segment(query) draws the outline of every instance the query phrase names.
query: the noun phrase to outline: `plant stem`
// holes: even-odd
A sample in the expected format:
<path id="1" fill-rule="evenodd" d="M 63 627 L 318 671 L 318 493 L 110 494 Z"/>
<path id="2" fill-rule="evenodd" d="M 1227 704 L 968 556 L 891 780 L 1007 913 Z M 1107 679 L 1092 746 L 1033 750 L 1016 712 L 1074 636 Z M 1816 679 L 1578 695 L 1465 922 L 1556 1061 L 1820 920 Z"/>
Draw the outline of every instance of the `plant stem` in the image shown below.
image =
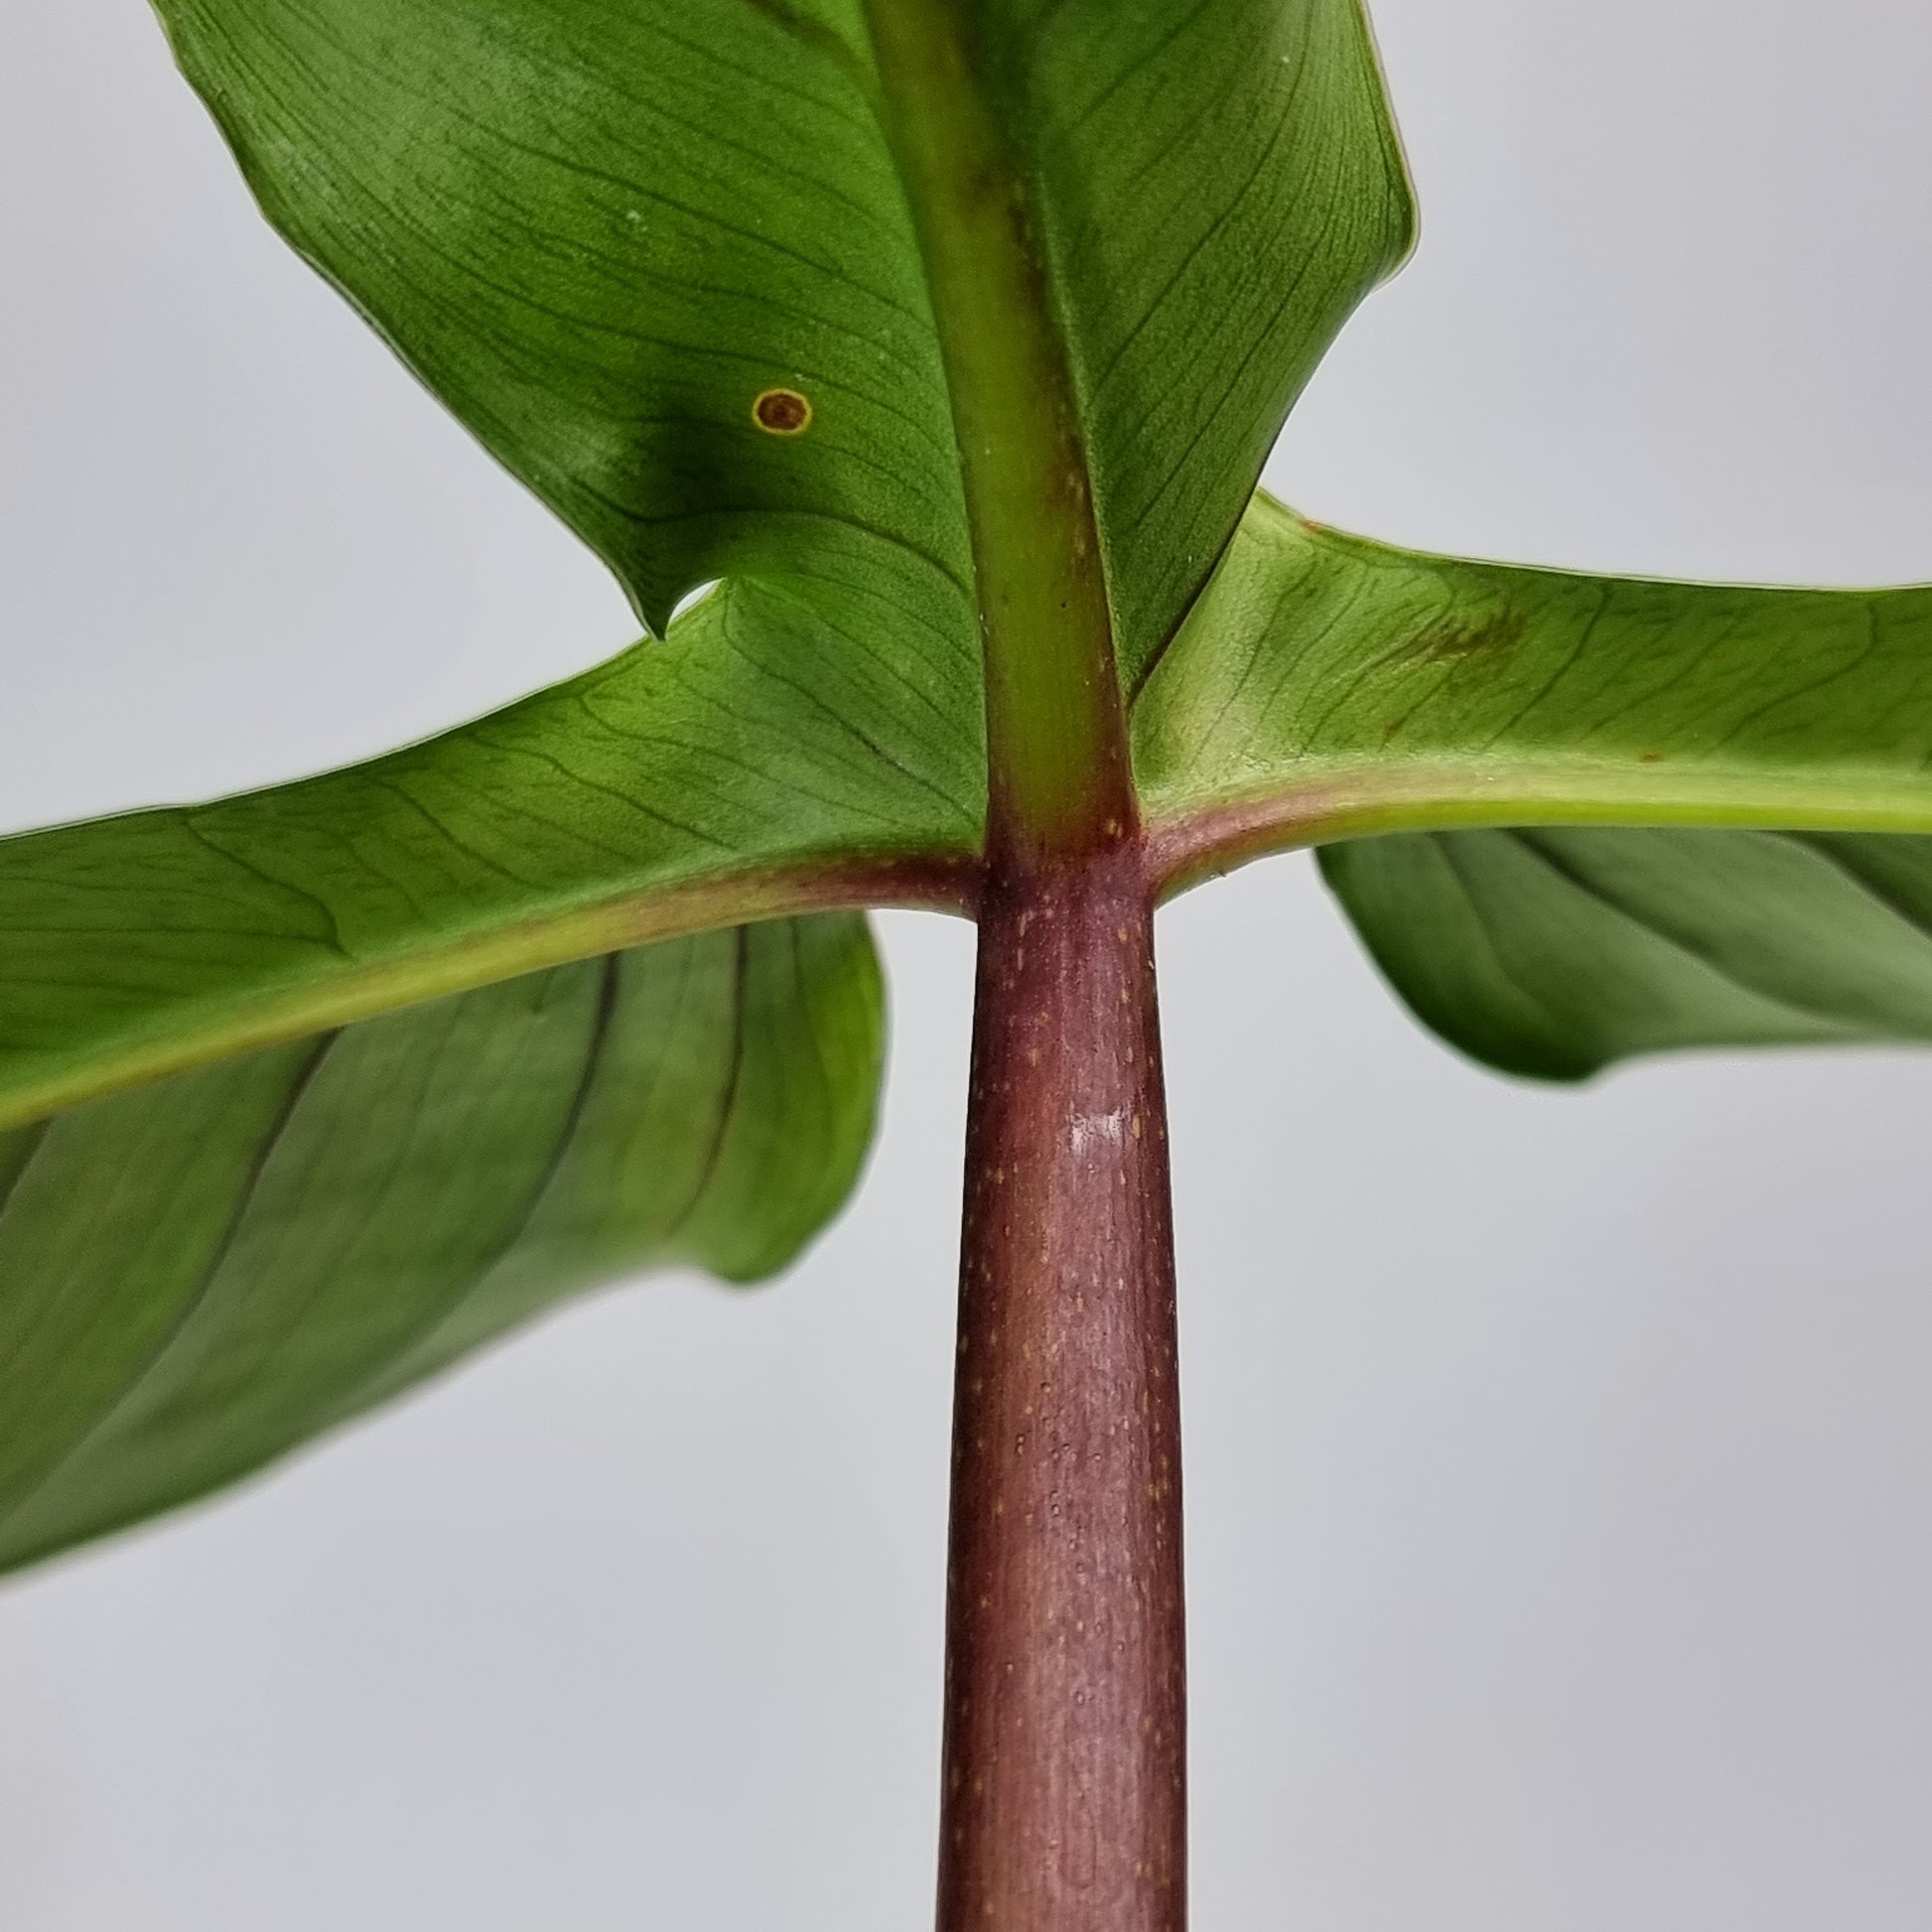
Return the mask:
<path id="1" fill-rule="evenodd" d="M 1076 399 L 1018 135 L 1025 104 L 1004 96 L 981 12 L 963 0 L 866 0 L 880 105 L 918 233 L 948 384 L 972 550 L 986 692 L 988 802 L 964 1215 L 948 1604 L 939 1932 L 1180 1932 L 1184 1922 L 1184 1672 L 1173 1256 L 1148 872 Z"/>
<path id="2" fill-rule="evenodd" d="M 1180 1932 L 1185 1920 L 1184 1681 L 1178 1417 L 1172 1220 L 1149 890 L 1138 840 L 990 887 L 983 902 L 968 1136 L 950 1543 L 939 1932 Z"/>

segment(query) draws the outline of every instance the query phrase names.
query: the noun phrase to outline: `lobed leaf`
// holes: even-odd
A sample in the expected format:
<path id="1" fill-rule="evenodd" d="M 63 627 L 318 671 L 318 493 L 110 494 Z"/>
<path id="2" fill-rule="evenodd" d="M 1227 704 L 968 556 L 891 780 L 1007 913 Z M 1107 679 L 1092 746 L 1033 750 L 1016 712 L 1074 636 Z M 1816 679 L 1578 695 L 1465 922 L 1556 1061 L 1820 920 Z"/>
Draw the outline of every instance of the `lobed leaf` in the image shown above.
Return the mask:
<path id="1" fill-rule="evenodd" d="M 787 911 L 898 899 L 955 904 L 983 841 L 988 776 L 980 647 L 989 533 L 968 528 L 956 346 L 971 318 L 945 313 L 934 200 L 909 192 L 892 131 L 925 108 L 854 0 L 157 0 L 166 29 L 271 219 L 353 302 L 473 432 L 609 562 L 663 644 L 374 763 L 248 796 L 0 841 L 0 1563 L 22 1562 L 228 1481 L 579 1285 L 655 1260 L 685 1258 L 738 1278 L 775 1267 L 844 1195 L 870 1129 L 879 1048 L 875 966 L 850 920 L 767 925 L 638 952 L 616 949 Z M 1183 10 L 1106 0 L 961 0 L 911 67 L 963 25 L 973 102 L 1024 205 L 1023 322 L 1067 367 L 1119 654 L 1135 666 L 1170 632 L 1223 545 L 1286 409 L 1353 302 L 1406 248 L 1412 213 L 1358 0 L 1217 0 Z M 713 579 L 725 587 L 676 624 L 673 607 Z"/>
<path id="2" fill-rule="evenodd" d="M 770 922 L 562 967 L 174 1076 L 0 1137 L 0 1568 L 16 1566 L 207 1492 L 367 1408 L 565 1297 L 648 1265 L 687 1263 L 745 1282 L 779 1269 L 845 1199 L 871 1137 L 884 1040 L 880 976 L 863 919 L 849 914 Z"/>

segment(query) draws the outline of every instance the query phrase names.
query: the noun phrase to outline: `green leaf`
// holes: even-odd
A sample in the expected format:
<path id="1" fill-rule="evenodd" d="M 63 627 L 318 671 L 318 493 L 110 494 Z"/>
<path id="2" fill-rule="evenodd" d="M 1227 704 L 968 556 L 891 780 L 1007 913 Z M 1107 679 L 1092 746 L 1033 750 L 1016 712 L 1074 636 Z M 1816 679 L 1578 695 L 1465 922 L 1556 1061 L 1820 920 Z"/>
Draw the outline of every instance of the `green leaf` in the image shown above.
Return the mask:
<path id="1" fill-rule="evenodd" d="M 1361 833 L 1492 825 L 1660 824 L 1929 832 L 1932 821 L 1932 588 L 1862 591 L 1773 590 L 1610 578 L 1424 556 L 1322 529 L 1262 495 L 1201 602 L 1141 691 L 1134 712 L 1136 769 L 1173 885 L 1251 854 Z"/>
<path id="2" fill-rule="evenodd" d="M 1626 1054 L 1702 1045 L 1932 1038 L 1932 839 L 1868 834 L 1932 830 L 1932 589 L 1802 592 L 1593 577 L 1422 556 L 1317 528 L 1264 497 L 1135 710 L 1137 762 L 1173 884 L 1262 850 L 1322 841 L 1321 867 L 1385 973 L 1426 1023 L 1466 1052 L 1507 1070 L 1557 1079 L 1582 1077 Z"/>
<path id="3" fill-rule="evenodd" d="M 1633 1053 L 1702 1046 L 1932 1040 L 1932 839 L 1867 835 L 1562 828 L 1403 835 L 1349 841 L 1321 848 L 1320 866 L 1388 978 L 1422 1019 L 1454 1046 L 1505 1071 L 1553 1079 L 1579 1079 Z"/>
<path id="4" fill-rule="evenodd" d="M 479 436 L 608 556 L 654 624 L 701 580 L 731 579 L 666 644 L 375 765 L 237 800 L 0 842 L 0 1125 L 226 1053 L 631 941 L 803 906 L 933 897 L 932 869 L 969 861 L 984 838 L 987 774 L 977 588 L 995 567 L 970 531 L 954 425 L 962 369 L 1027 418 L 1026 357 L 1062 352 L 1088 405 L 1102 542 L 1157 574 L 1127 596 L 1133 635 L 1160 635 L 1214 556 L 1285 408 L 1351 302 L 1407 241 L 1409 207 L 1368 41 L 1354 0 L 1245 1 L 1177 18 L 1095 7 L 894 5 L 882 60 L 862 7 L 706 0 L 163 0 L 162 17 L 271 216 L 356 302 Z M 1036 205 L 1052 299 L 1019 276 L 1000 307 L 1000 232 L 948 282 L 980 176 L 907 179 L 903 132 L 926 106 L 983 134 Z M 971 73 L 921 67 L 963 30 L 976 47 Z M 767 433 L 757 404 L 777 388 L 810 413 Z M 1085 664 L 1034 693 L 1089 689 Z M 1226 138 L 1170 140 L 1205 116 Z M 1035 482 L 1065 497 L 1046 448 Z M 1059 563 L 1034 589 L 1050 610 Z M 1055 655 L 1032 630 L 1022 656 Z"/>
<path id="5" fill-rule="evenodd" d="M 1358 0 L 1226 0 L 1185 8 L 1088 0 L 159 0 L 183 67 L 213 109 L 267 213 L 342 288 L 477 435 L 610 561 L 654 628 L 694 584 L 737 575 L 815 573 L 829 532 L 928 577 L 958 651 L 975 654 L 974 560 L 954 426 L 973 293 L 942 273 L 974 210 L 906 181 L 907 145 L 983 115 L 997 166 L 1032 204 L 1052 311 L 1073 372 L 1123 652 L 1132 666 L 1168 632 L 1218 555 L 1289 405 L 1352 304 L 1408 247 L 1413 213 Z M 772 387 L 798 391 L 813 411 L 801 434 L 761 432 L 754 404 Z"/>
<path id="6" fill-rule="evenodd" d="M 1163 636 L 1220 545 L 1284 411 L 1350 304 L 1407 244 L 1411 211 L 1363 21 L 1354 0 L 1239 0 L 1181 15 L 1074 0 L 1048 6 L 897 4 L 874 16 L 840 0 L 162 0 L 163 19 L 273 219 L 354 300 L 479 436 L 611 559 L 653 623 L 700 580 L 731 580 L 668 636 L 559 690 L 370 765 L 247 797 L 0 841 L 0 1125 L 231 1053 L 626 943 L 779 911 L 882 900 L 950 901 L 985 833 L 987 749 L 977 596 L 998 562 L 969 530 L 955 423 L 973 415 L 960 375 L 986 364 L 993 392 L 1033 352 L 1060 355 L 1079 399 L 1125 649 Z M 932 266 L 976 233 L 973 208 L 906 177 L 905 126 L 927 105 L 984 133 L 1034 208 L 1007 308 L 983 306 L 1001 236 L 950 282 Z M 754 407 L 774 386 L 810 404 L 797 434 L 768 434 Z M 971 72 L 922 68 L 958 32 L 973 46 Z M 995 354 L 965 324 L 1006 329 Z M 1064 498 L 1047 451 L 1038 483 Z"/>
<path id="7" fill-rule="evenodd" d="M 874 970 L 849 924 L 775 926 L 641 954 L 618 949 L 792 912 L 883 901 L 964 904 L 996 793 L 1039 828 L 1087 807 L 1119 727 L 1111 651 L 1132 670 L 1162 644 L 1218 556 L 1286 411 L 1348 309 L 1408 246 L 1409 198 L 1357 0 L 1228 0 L 1190 11 L 1066 0 L 159 0 L 165 25 L 270 216 L 483 443 L 611 563 L 662 644 L 375 763 L 253 795 L 0 841 L 0 1561 L 22 1562 L 227 1481 L 586 1281 L 673 1257 L 742 1277 L 777 1265 L 843 1196 L 870 1127 L 878 1044 Z M 674 624 L 679 600 L 716 579 L 725 587 Z"/>
<path id="8" fill-rule="evenodd" d="M 22 1564 L 209 1491 L 379 1401 L 564 1297 L 647 1265 L 689 1263 L 744 1282 L 778 1269 L 844 1200 L 871 1137 L 883 1044 L 882 985 L 863 919 L 847 914 L 764 923 L 562 967 L 176 1076 L 0 1136 L 0 1568 Z"/>
<path id="9" fill-rule="evenodd" d="M 974 8 L 990 45 L 1014 49 L 1005 77 L 1038 191 L 1046 248 L 1072 360 L 1124 679 L 1131 684 L 1168 636 L 1221 555 L 1292 405 L 1358 300 L 1405 259 L 1416 236 L 1413 199 L 1359 0 L 1222 0 L 1206 5 L 1126 4 L 1112 0 L 1010 0 Z"/>
<path id="10" fill-rule="evenodd" d="M 649 939 L 790 910 L 883 901 L 958 902 L 951 877 L 978 848 L 983 770 L 977 757 L 978 691 L 953 677 L 943 651 L 920 662 L 921 606 L 822 583 L 727 586 L 679 621 L 666 643 L 641 646 L 569 683 L 440 738 L 357 768 L 207 806 L 141 813 L 0 842 L 0 1125 L 32 1119 L 131 1082 L 508 976 Z M 889 660 L 870 651 L 871 635 L 891 622 L 912 643 Z"/>

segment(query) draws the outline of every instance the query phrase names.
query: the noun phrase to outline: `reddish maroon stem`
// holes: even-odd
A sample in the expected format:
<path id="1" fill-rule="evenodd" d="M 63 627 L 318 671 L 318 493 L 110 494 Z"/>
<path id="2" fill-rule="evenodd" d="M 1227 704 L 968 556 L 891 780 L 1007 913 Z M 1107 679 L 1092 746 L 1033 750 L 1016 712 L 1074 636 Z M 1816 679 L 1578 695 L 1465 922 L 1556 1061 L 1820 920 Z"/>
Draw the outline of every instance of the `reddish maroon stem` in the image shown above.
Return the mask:
<path id="1" fill-rule="evenodd" d="M 1180 1932 L 1185 1923 L 1184 1684 L 1179 1449 L 1172 1217 L 1149 891 L 1138 840 L 988 890 L 982 906 L 966 1181 L 951 1526 L 939 1932 Z"/>

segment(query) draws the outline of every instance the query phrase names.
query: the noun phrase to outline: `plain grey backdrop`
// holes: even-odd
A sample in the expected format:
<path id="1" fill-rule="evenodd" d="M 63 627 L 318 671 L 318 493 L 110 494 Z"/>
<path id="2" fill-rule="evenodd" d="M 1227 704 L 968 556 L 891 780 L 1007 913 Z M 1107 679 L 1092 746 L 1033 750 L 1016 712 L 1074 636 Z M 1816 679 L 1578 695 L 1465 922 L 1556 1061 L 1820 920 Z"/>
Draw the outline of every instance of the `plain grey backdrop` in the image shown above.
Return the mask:
<path id="1" fill-rule="evenodd" d="M 1909 1054 L 1703 1058 L 1626 1070 L 1582 1093 L 1530 1089 L 1474 1071 L 1421 1034 L 1384 993 L 1303 859 L 1286 859 L 1199 893 L 1162 924 L 1183 1286 L 1198 1920 L 1205 1932 L 1799 1932 L 1922 1928 L 1932 1887 L 1931 1062 Z M 951 1300 L 971 933 L 910 916 L 886 919 L 897 1037 L 884 1136 L 859 1201 L 787 1282 L 747 1297 L 676 1279 L 604 1295 L 231 1497 L 0 1592 L 0 1922 L 12 1932 L 895 1932 L 929 1921 Z M 1420 256 L 1353 324 L 1290 427 L 1269 481 L 1312 515 L 1389 538 L 1509 558 L 1669 574 L 1859 583 L 1932 578 L 1932 17 L 1913 0 L 1381 0 L 1376 17 L 1425 210 Z M 9 1 L 0 81 L 0 819 L 10 828 L 284 778 L 422 735 L 594 661 L 629 640 L 627 613 L 593 561 L 478 453 L 258 220 L 140 0 Z"/>

